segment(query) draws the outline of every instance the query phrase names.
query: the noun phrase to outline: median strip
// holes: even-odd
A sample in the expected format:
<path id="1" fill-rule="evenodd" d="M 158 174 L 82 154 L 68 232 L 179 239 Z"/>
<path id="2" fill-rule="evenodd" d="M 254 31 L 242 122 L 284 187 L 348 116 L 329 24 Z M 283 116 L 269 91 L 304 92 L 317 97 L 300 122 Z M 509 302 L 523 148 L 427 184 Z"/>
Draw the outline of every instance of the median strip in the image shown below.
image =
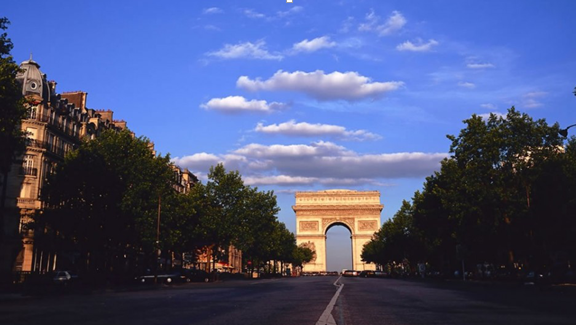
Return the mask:
<path id="1" fill-rule="evenodd" d="M 338 283 L 341 278 L 341 275 L 334 283 L 333 285 L 339 287 L 335 294 L 329 303 L 317 322 L 316 321 L 316 325 L 336 325 L 335 319 L 333 317 L 331 313 L 340 293 L 344 286 L 344 284 L 338 284 Z"/>

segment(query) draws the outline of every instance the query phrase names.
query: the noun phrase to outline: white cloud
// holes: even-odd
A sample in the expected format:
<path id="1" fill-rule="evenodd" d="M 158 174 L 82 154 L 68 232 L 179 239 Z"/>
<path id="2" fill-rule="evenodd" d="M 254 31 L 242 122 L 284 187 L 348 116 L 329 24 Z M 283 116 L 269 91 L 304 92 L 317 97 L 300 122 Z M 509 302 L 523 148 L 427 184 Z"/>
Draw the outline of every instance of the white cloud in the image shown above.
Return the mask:
<path id="1" fill-rule="evenodd" d="M 380 182 L 384 179 L 403 178 L 417 178 L 429 175 L 440 168 L 440 161 L 449 155 L 445 153 L 433 153 L 411 152 L 371 154 L 360 154 L 329 142 L 319 141 L 311 144 L 275 145 L 250 144 L 240 148 L 227 155 L 218 156 L 203 153 L 180 158 L 174 158 L 174 162 L 183 168 L 187 168 L 194 172 L 204 172 L 216 163 L 222 161 L 227 169 L 238 169 L 248 184 L 257 185 L 306 185 L 321 184 L 334 185 L 338 184 L 359 185 L 372 185 Z"/>
<path id="2" fill-rule="evenodd" d="M 495 104 L 489 103 L 485 103 L 480 105 L 481 107 L 489 110 L 495 110 L 497 108 Z"/>
<path id="3" fill-rule="evenodd" d="M 363 31 L 373 31 L 377 32 L 380 36 L 384 36 L 392 34 L 395 32 L 400 30 L 407 22 L 405 18 L 401 13 L 397 11 L 393 11 L 389 17 L 384 24 L 379 24 L 380 17 L 375 14 L 374 9 L 365 15 L 365 22 L 359 25 L 358 30 Z"/>
<path id="4" fill-rule="evenodd" d="M 321 37 L 310 40 L 306 39 L 298 43 L 294 43 L 292 50 L 295 52 L 313 52 L 319 50 L 323 48 L 330 48 L 336 46 L 336 42 L 330 41 L 330 37 L 326 36 Z"/>
<path id="5" fill-rule="evenodd" d="M 459 83 L 458 81 L 458 86 L 469 89 L 473 89 L 477 86 L 474 83 L 461 81 Z"/>
<path id="6" fill-rule="evenodd" d="M 473 69 L 483 69 L 492 68 L 496 67 L 493 64 L 489 63 L 468 63 L 467 66 L 468 68 Z"/>
<path id="7" fill-rule="evenodd" d="M 286 11 L 278 11 L 277 14 L 278 17 L 283 17 L 291 15 L 297 13 L 301 12 L 303 9 L 303 7 L 299 6 L 295 6 L 290 9 Z"/>
<path id="8" fill-rule="evenodd" d="M 520 105 L 524 108 L 537 108 L 543 106 L 543 104 L 544 103 L 540 102 L 540 99 L 547 96 L 547 92 L 537 91 L 532 91 L 534 92 L 529 92 L 523 95 L 523 97 Z"/>
<path id="9" fill-rule="evenodd" d="M 245 9 L 244 12 L 245 15 L 250 18 L 265 18 L 267 17 L 263 14 L 255 11 L 256 10 L 250 9 Z"/>
<path id="10" fill-rule="evenodd" d="M 269 91 L 292 91 L 301 92 L 319 100 L 359 100 L 369 98 L 378 98 L 389 92 L 402 87 L 404 83 L 400 81 L 382 82 L 372 82 L 370 78 L 360 75 L 356 72 L 334 72 L 327 74 L 320 70 L 312 72 L 304 72 L 300 71 L 292 72 L 285 72 L 279 69 L 270 79 L 263 81 L 258 78 L 253 80 L 246 76 L 239 77 L 237 81 L 237 87 L 250 91 L 268 90 Z"/>
<path id="11" fill-rule="evenodd" d="M 265 125 L 259 122 L 254 131 L 269 134 L 274 134 L 290 136 L 305 137 L 327 136 L 334 137 L 344 140 L 362 141 L 367 140 L 374 140 L 381 139 L 381 136 L 364 130 L 348 130 L 342 126 L 326 124 L 312 124 L 304 122 L 297 123 L 293 120 L 284 123 Z"/>
<path id="12" fill-rule="evenodd" d="M 260 40 L 255 43 L 248 42 L 236 44 L 236 45 L 227 44 L 221 49 L 217 51 L 213 52 L 208 52 L 207 55 L 216 57 L 224 59 L 234 59 L 245 58 L 252 59 L 275 60 L 282 60 L 283 56 L 280 54 L 272 54 L 266 49 L 265 42 L 266 41 Z"/>
<path id="13" fill-rule="evenodd" d="M 223 10 L 217 7 L 210 7 L 212 8 L 207 8 L 203 10 L 203 14 L 216 14 L 223 13 Z"/>
<path id="14" fill-rule="evenodd" d="M 396 49 L 399 51 L 405 51 L 422 52 L 426 52 L 431 50 L 433 46 L 435 46 L 439 44 L 436 40 L 432 39 L 430 39 L 427 43 L 423 43 L 421 39 L 417 39 L 415 44 L 410 41 L 407 41 L 401 44 L 397 45 Z"/>
<path id="15" fill-rule="evenodd" d="M 226 113 L 253 112 L 263 112 L 267 113 L 278 110 L 284 109 L 289 106 L 285 104 L 276 102 L 268 103 L 264 100 L 247 100 L 241 96 L 230 96 L 223 98 L 214 98 L 210 100 L 205 104 L 200 105 L 203 109 L 220 111 Z"/>
<path id="16" fill-rule="evenodd" d="M 395 32 L 399 30 L 405 25 L 407 21 L 401 13 L 397 11 L 393 11 L 392 15 L 390 16 L 384 25 L 379 28 L 379 31 L 380 35 L 388 35 Z"/>
<path id="17" fill-rule="evenodd" d="M 175 158 L 174 160 L 179 166 L 200 171 L 203 170 L 209 170 L 204 167 L 206 166 L 210 167 L 219 163 L 219 162 L 223 162 L 223 159 L 214 154 L 210 154 L 203 152 L 202 153 L 198 153 L 180 158 Z"/>

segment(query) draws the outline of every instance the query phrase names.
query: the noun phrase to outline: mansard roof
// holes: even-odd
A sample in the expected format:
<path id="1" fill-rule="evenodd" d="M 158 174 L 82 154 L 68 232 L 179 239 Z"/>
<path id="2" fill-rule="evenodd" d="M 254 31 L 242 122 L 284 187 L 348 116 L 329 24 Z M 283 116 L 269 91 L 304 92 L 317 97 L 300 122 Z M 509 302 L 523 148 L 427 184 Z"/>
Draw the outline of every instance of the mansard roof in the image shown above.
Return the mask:
<path id="1" fill-rule="evenodd" d="M 22 87 L 22 95 L 32 97 L 41 98 L 46 101 L 50 101 L 51 90 L 49 85 L 46 79 L 46 75 L 40 71 L 40 65 L 32 59 L 32 55 L 28 61 L 24 61 L 20 64 L 20 68 L 22 71 L 17 74 L 16 79 L 21 83 Z"/>

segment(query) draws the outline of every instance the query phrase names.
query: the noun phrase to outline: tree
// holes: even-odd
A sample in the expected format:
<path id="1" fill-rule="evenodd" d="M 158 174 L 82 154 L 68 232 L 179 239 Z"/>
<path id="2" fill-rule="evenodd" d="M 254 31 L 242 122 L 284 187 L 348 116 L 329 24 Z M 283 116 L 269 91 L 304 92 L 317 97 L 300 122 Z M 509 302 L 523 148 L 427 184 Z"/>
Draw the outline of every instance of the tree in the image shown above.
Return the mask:
<path id="1" fill-rule="evenodd" d="M 6 32 L 0 34 L 0 140 L 0 171 L 2 178 L 2 191 L 0 213 L 4 214 L 7 179 L 7 175 L 16 157 L 25 149 L 25 133 L 21 129 L 21 122 L 25 117 L 27 112 L 23 104 L 22 89 L 16 79 L 19 68 L 10 54 L 13 45 Z M 0 30 L 6 30 L 9 23 L 8 18 L 0 18 Z M 0 224 L 0 241 L 4 234 L 3 228 L 4 224 L 2 217 Z"/>
<path id="2" fill-rule="evenodd" d="M 7 177 L 15 158 L 23 152 L 25 148 L 25 134 L 21 129 L 21 122 L 25 117 L 27 112 L 23 104 L 22 89 L 16 80 L 16 76 L 19 71 L 19 67 L 14 61 L 10 53 L 13 45 L 6 32 L 0 33 L 0 179 L 1 183 L 0 194 L 0 258 L 4 261 L 0 263 L 0 277 L 3 279 L 10 279 L 6 274 L 11 272 L 11 262 L 15 256 L 12 246 L 16 247 L 16 242 L 20 243 L 20 237 L 8 238 L 5 228 L 6 205 L 5 207 L 7 188 Z M 0 30 L 5 31 L 10 22 L 7 18 L 0 18 Z"/>
<path id="3" fill-rule="evenodd" d="M 199 211 L 199 225 L 196 231 L 196 235 L 203 240 L 206 245 L 210 245 L 213 264 L 217 261 L 221 252 L 227 252 L 230 245 L 237 239 L 242 228 L 242 217 L 246 211 L 246 201 L 248 191 L 238 171 L 227 172 L 222 164 L 218 164 L 217 166 L 211 167 L 208 176 L 209 180 L 206 185 L 197 185 L 194 190 L 196 198 L 200 201 L 197 202 Z"/>
<path id="4" fill-rule="evenodd" d="M 443 269 L 456 267 L 456 246 L 467 251 L 465 258 L 474 264 L 487 262 L 513 267 L 517 262 L 531 268 L 539 268 L 550 264 L 550 256 L 561 250 L 576 259 L 576 254 L 565 244 L 576 234 L 574 220 L 566 214 L 574 205 L 574 166 L 576 161 L 572 159 L 571 152 L 574 140 L 570 141 L 563 154 L 562 140 L 558 135 L 558 125 L 548 126 L 544 120 L 535 121 L 526 114 L 521 114 L 512 107 L 504 118 L 492 114 L 487 120 L 475 115 L 463 122 L 467 125 L 458 136 L 447 136 L 452 142 L 450 148 L 451 157 L 442 161 L 440 171 L 427 178 L 422 192 L 417 192 L 413 199 L 413 225 L 421 236 L 426 257 Z"/>
<path id="5" fill-rule="evenodd" d="M 50 208 L 37 216 L 36 221 L 39 229 L 47 229 L 53 237 L 45 239 L 45 243 L 54 243 L 59 252 L 70 252 L 70 256 L 77 256 L 76 260 L 69 261 L 85 272 L 100 272 L 104 270 L 123 273 L 127 260 L 133 264 L 141 253 L 154 261 L 156 248 L 168 249 L 179 237 L 167 226 L 175 220 L 177 212 L 178 197 L 172 187 L 174 180 L 168 156 L 155 156 L 149 148 L 149 141 L 145 138 L 134 138 L 130 131 L 126 130 L 119 132 L 108 130 L 94 140 L 83 142 L 79 148 L 66 156 L 64 162 L 58 165 L 54 174 L 50 176 L 43 192 L 44 197 Z M 156 243 L 157 216 L 160 198 L 164 202 L 162 210 L 164 217 L 160 226 L 160 243 Z"/>
<path id="6" fill-rule="evenodd" d="M 409 202 L 404 200 L 401 207 L 392 219 L 386 221 L 382 226 L 379 231 L 375 233 L 372 239 L 363 248 L 361 256 L 363 261 L 383 265 L 392 261 L 400 262 L 406 259 L 415 260 L 422 258 L 423 254 L 422 246 L 418 232 L 413 223 L 413 207 Z"/>
<path id="7" fill-rule="evenodd" d="M 296 267 L 301 267 L 305 264 L 309 262 L 313 259 L 315 252 L 313 251 L 309 248 L 302 245 L 298 246 L 295 246 L 293 250 L 292 259 L 290 262 Z"/>

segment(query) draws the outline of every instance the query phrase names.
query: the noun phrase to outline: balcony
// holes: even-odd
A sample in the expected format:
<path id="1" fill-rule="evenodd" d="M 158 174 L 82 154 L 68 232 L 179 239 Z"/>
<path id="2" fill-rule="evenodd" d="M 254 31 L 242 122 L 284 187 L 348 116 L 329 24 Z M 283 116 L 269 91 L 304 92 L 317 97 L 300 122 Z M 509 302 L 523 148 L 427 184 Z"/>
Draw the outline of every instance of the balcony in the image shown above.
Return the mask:
<path id="1" fill-rule="evenodd" d="M 17 200 L 17 206 L 22 209 L 22 208 L 29 209 L 40 209 L 41 207 L 41 203 L 39 200 L 31 198 L 24 198 L 18 197 Z"/>
<path id="2" fill-rule="evenodd" d="M 37 176 L 37 168 L 25 167 L 20 167 L 19 170 L 19 175 L 30 176 Z"/>

